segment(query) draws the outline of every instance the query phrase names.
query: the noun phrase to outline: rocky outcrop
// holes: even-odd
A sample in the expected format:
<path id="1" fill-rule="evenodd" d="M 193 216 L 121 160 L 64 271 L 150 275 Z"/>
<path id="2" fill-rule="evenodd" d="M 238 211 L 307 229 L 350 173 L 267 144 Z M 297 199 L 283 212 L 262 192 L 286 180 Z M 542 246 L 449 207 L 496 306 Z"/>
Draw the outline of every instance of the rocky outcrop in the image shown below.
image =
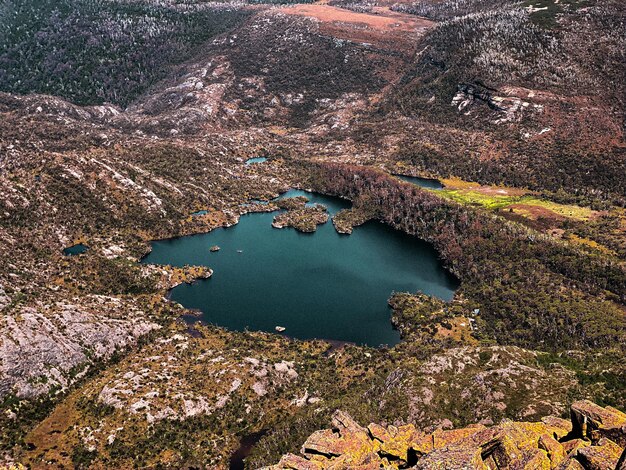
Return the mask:
<path id="1" fill-rule="evenodd" d="M 571 408 L 571 417 L 575 433 L 581 435 L 585 438 L 593 441 L 605 438 L 612 440 L 622 447 L 626 447 L 626 414 L 610 406 L 604 408 L 587 400 L 574 403 Z"/>
<path id="2" fill-rule="evenodd" d="M 167 265 L 151 265 L 147 264 L 142 266 L 143 272 L 147 275 L 154 275 L 158 276 L 158 287 L 164 289 L 172 289 L 184 283 L 191 284 L 200 279 L 207 279 L 211 277 L 213 273 L 211 269 L 204 266 L 191 266 L 187 265 L 182 267 L 178 267 Z M 217 251 L 212 248 L 209 251 Z"/>
<path id="3" fill-rule="evenodd" d="M 183 334 L 176 334 L 167 338 L 161 338 L 144 350 L 144 355 L 122 364 L 116 373 L 103 382 L 97 397 L 98 403 L 112 407 L 152 423 L 164 420 L 182 421 L 195 416 L 214 414 L 235 400 L 247 400 L 246 409 L 250 410 L 256 400 L 275 393 L 276 389 L 296 382 L 299 376 L 295 362 L 282 359 L 274 362 L 254 357 L 241 358 L 238 350 L 212 350 L 205 347 L 209 342 L 204 339 L 200 330 L 200 338 L 191 338 Z"/>
<path id="4" fill-rule="evenodd" d="M 518 97 L 508 94 L 508 90 L 501 90 L 505 93 L 499 97 L 493 93 L 498 91 L 494 90 L 477 83 L 472 84 L 462 83 L 457 86 L 457 93 L 453 98 L 451 104 L 457 108 L 459 112 L 463 112 L 467 115 L 471 114 L 476 104 L 484 103 L 495 113 L 492 120 L 494 124 L 499 124 L 520 121 L 526 112 L 531 110 L 540 113 L 543 109 L 543 105 L 533 104 Z"/>
<path id="5" fill-rule="evenodd" d="M 548 369 L 538 366 L 538 353 L 515 347 L 496 346 L 484 347 L 464 346 L 450 349 L 432 356 L 417 367 L 410 370 L 402 367 L 388 377 L 390 388 L 407 397 L 409 408 L 408 420 L 424 427 L 444 423 L 449 417 L 445 411 L 451 403 L 462 403 L 463 422 L 477 422 L 488 417 L 494 423 L 507 416 L 523 421 L 535 421 L 546 415 L 560 415 L 567 411 L 567 393 L 576 387 L 575 376 L 571 371 L 555 365 Z M 392 375 L 402 375 L 402 380 L 394 381 Z M 429 337 L 421 336 L 423 345 Z M 419 318 L 418 310 L 412 317 Z"/>
<path id="6" fill-rule="evenodd" d="M 350 209 L 343 209 L 333 216 L 332 221 L 338 233 L 343 234 L 351 234 L 354 228 L 355 227 L 363 224 L 375 216 L 371 213 L 362 209 L 352 208 Z"/>
<path id="7" fill-rule="evenodd" d="M 86 296 L 78 303 L 60 302 L 52 305 L 25 307 L 14 313 L 7 314 L 0 326 L 0 397 L 12 394 L 24 398 L 32 398 L 56 390 L 64 390 L 84 374 L 93 363 L 110 358 L 115 352 L 135 344 L 137 339 L 160 326 L 146 318 L 145 314 L 134 305 L 112 297 L 98 296 Z"/>
<path id="8" fill-rule="evenodd" d="M 301 208 L 287 211 L 279 214 L 275 216 L 272 225 L 275 228 L 280 228 L 291 227 L 301 232 L 308 233 L 315 232 L 318 225 L 327 223 L 329 216 L 324 205 L 316 204 L 313 206 L 305 206 Z"/>
<path id="9" fill-rule="evenodd" d="M 301 455 L 287 454 L 272 469 L 339 469 L 354 468 L 367 469 L 390 468 L 445 469 L 560 469 L 611 470 L 615 468 L 624 450 L 626 414 L 612 407 L 603 408 L 583 399 L 571 406 L 571 421 L 552 416 L 546 417 L 539 422 L 515 422 L 507 419 L 494 426 L 474 425 L 459 429 L 446 430 L 440 429 L 428 434 L 418 429 L 412 424 L 397 427 L 372 424 L 363 428 L 344 412 L 336 411 L 332 419 L 333 428 L 315 432 L 302 444 Z"/>

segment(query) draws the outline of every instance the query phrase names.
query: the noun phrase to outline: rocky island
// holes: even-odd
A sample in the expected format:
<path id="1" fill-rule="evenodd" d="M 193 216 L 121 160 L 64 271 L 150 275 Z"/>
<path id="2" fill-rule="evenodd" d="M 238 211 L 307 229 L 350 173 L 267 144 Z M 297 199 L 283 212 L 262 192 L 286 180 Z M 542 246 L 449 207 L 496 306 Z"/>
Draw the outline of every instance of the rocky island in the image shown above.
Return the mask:
<path id="1" fill-rule="evenodd" d="M 300 197 L 283 199 L 276 201 L 276 205 L 282 209 L 287 209 L 274 217 L 272 224 L 273 228 L 280 228 L 291 227 L 303 233 L 311 233 L 316 231 L 317 225 L 325 224 L 329 218 L 326 207 L 320 204 L 315 204 L 311 206 L 307 205 L 308 201 L 306 197 L 298 196 Z"/>
<path id="2" fill-rule="evenodd" d="M 322 206 L 315 206 L 313 207 L 305 207 L 288 211 L 275 216 L 272 225 L 275 228 L 280 228 L 291 227 L 301 232 L 308 233 L 315 232 L 317 225 L 323 224 L 327 222 L 329 218 L 325 208 Z"/>
<path id="3" fill-rule="evenodd" d="M 375 218 L 375 214 L 362 208 L 343 209 L 332 217 L 332 221 L 338 233 L 345 234 L 351 234 L 354 228 L 365 223 L 366 222 Z"/>

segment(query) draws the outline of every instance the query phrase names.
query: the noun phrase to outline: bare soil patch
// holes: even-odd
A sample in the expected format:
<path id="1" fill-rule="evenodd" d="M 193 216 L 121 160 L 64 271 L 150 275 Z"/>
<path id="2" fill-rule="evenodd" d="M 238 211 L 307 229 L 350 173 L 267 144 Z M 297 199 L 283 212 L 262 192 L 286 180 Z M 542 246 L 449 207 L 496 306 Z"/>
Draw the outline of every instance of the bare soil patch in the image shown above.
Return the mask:
<path id="1" fill-rule="evenodd" d="M 302 4 L 294 6 L 284 7 L 278 10 L 286 14 L 303 16 L 315 19 L 319 22 L 320 32 L 337 38 L 369 45 L 380 48 L 406 52 L 413 51 L 417 42 L 417 38 L 434 25 L 434 22 L 411 15 L 391 11 L 388 7 L 374 7 L 370 13 L 360 13 L 324 4 Z"/>
<path id="2" fill-rule="evenodd" d="M 537 220 L 541 218 L 546 219 L 550 219 L 556 221 L 562 221 L 566 219 L 564 216 L 557 214 L 557 213 L 546 208 L 534 205 L 522 204 L 515 204 L 508 206 L 516 212 L 520 213 L 524 216 L 534 220 Z"/>

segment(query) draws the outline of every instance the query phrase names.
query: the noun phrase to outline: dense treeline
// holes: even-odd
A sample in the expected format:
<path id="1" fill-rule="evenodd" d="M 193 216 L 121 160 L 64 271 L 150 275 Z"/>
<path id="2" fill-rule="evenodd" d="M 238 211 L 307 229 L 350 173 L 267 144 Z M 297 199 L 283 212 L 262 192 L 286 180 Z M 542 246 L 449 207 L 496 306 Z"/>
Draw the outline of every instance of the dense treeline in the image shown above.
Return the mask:
<path id="1" fill-rule="evenodd" d="M 525 187 L 536 190 L 546 190 L 556 193 L 555 197 L 566 203 L 575 202 L 582 205 L 596 205 L 602 209 L 602 201 L 608 201 L 617 205 L 626 206 L 626 150 L 618 148 L 607 149 L 603 152 L 592 152 L 573 149 L 559 152 L 540 142 L 520 142 L 512 144 L 506 159 L 485 159 L 478 153 L 465 148 L 458 148 L 459 152 L 455 151 L 454 142 L 445 152 L 418 141 L 414 141 L 401 148 L 395 156 L 398 160 L 407 161 L 419 171 L 436 174 L 443 178 L 461 175 L 464 179 L 490 184 L 501 184 L 517 187 Z"/>
<path id="2" fill-rule="evenodd" d="M 164 78 L 172 66 L 190 58 L 198 46 L 218 34 L 225 32 L 249 15 L 242 10 L 226 6 L 151 4 L 147 2 L 123 2 L 98 0 L 10 0 L 0 5 L 0 90 L 16 93 L 42 93 L 60 96 L 79 104 L 95 104 L 110 102 L 125 106 L 157 80 Z"/>
<path id="3" fill-rule="evenodd" d="M 350 0 L 331 0 L 328 5 L 335 6 L 360 13 L 370 13 L 376 5 L 376 3 L 371 1 L 363 2 L 356 1 Z"/>
<path id="4" fill-rule="evenodd" d="M 622 304 L 626 299 L 626 271 L 622 267 L 602 256 L 585 254 L 533 231 L 490 215 L 449 202 L 409 184 L 404 184 L 376 170 L 337 165 L 319 165 L 313 173 L 311 184 L 316 190 L 352 199 L 357 207 L 362 204 L 376 207 L 380 218 L 394 227 L 432 242 L 450 267 L 463 280 L 462 289 L 464 295 L 481 306 L 481 316 L 489 333 L 502 342 L 549 350 L 559 350 L 584 346 L 594 347 L 611 346 L 623 341 L 626 334 L 626 320 Z"/>
<path id="5" fill-rule="evenodd" d="M 309 20 L 272 17 L 272 27 L 268 27 L 267 19 L 262 17 L 239 33 L 229 58 L 238 77 L 261 77 L 266 93 L 276 95 L 293 110 L 289 125 L 298 126 L 306 125 L 311 114 L 324 99 L 338 99 L 343 93 L 371 93 L 381 89 L 389 82 L 381 76 L 380 70 L 393 66 L 394 59 L 383 55 L 377 55 L 374 67 L 371 51 L 364 47 L 318 34 Z M 245 89 L 246 97 L 240 97 L 242 109 L 254 111 L 263 117 L 266 108 L 256 89 Z M 273 116 L 272 124 L 277 120 Z"/>
<path id="6" fill-rule="evenodd" d="M 510 5 L 520 2 L 511 1 L 493 0 L 445 0 L 440 2 L 428 2 L 402 3 L 394 4 L 391 8 L 392 10 L 422 16 L 437 21 L 443 21 L 458 17 L 476 13 L 498 9 L 507 4 Z"/>

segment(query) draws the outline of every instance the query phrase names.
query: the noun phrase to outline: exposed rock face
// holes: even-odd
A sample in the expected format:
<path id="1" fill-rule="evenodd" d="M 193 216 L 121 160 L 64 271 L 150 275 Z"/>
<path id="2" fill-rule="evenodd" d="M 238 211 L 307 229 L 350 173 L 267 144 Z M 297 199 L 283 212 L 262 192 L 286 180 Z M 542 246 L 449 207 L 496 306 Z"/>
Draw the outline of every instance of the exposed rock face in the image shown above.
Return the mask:
<path id="1" fill-rule="evenodd" d="M 626 470 L 626 450 L 625 448 L 620 458 L 616 467 L 616 470 Z"/>
<path id="2" fill-rule="evenodd" d="M 3 320 L 0 330 L 1 334 L 0 351 L 0 397 L 13 393 L 20 397 L 32 398 L 55 389 L 64 389 L 84 373 L 92 362 L 101 359 L 107 359 L 117 350 L 134 344 L 139 337 L 160 326 L 146 319 L 144 313 L 116 298 L 100 296 L 89 296 L 74 304 L 67 302 L 39 307 L 24 307 L 17 312 L 8 314 Z M 101 311 L 109 312 L 107 316 L 101 315 Z"/>
<path id="3" fill-rule="evenodd" d="M 456 107 L 459 111 L 469 115 L 477 103 L 484 103 L 494 112 L 493 123 L 498 124 L 510 122 L 520 121 L 528 110 L 540 113 L 543 109 L 542 105 L 533 104 L 518 97 L 506 93 L 510 90 L 504 90 L 504 96 L 497 96 L 493 93 L 497 90 L 492 90 L 478 84 L 459 84 L 457 87 L 457 93 L 454 97 L 451 104 Z"/>
<path id="4" fill-rule="evenodd" d="M 579 469 L 596 470 L 616 468 L 624 447 L 626 415 L 611 407 L 603 408 L 588 401 L 580 401 L 572 404 L 572 421 L 550 416 L 539 422 L 517 422 L 505 420 L 493 427 L 474 425 L 461 429 L 445 430 L 439 429 L 427 435 L 412 424 L 398 427 L 371 424 L 366 428 L 359 425 L 343 411 L 336 411 L 332 419 L 333 429 L 317 431 L 308 438 L 302 447 L 300 456 L 289 454 L 284 456 L 279 463 L 269 468 L 276 470 L 289 469 L 402 468 L 431 469 Z M 589 425 L 584 430 L 581 426 L 581 420 Z M 608 433 L 614 438 L 605 437 Z"/>
<path id="5" fill-rule="evenodd" d="M 626 447 L 626 414 L 612 407 L 608 406 L 604 408 L 589 401 L 585 400 L 574 403 L 571 408 L 571 413 L 572 421 L 576 433 L 581 435 L 590 440 L 598 440 L 602 438 L 606 438 L 610 439 L 623 447 Z"/>

